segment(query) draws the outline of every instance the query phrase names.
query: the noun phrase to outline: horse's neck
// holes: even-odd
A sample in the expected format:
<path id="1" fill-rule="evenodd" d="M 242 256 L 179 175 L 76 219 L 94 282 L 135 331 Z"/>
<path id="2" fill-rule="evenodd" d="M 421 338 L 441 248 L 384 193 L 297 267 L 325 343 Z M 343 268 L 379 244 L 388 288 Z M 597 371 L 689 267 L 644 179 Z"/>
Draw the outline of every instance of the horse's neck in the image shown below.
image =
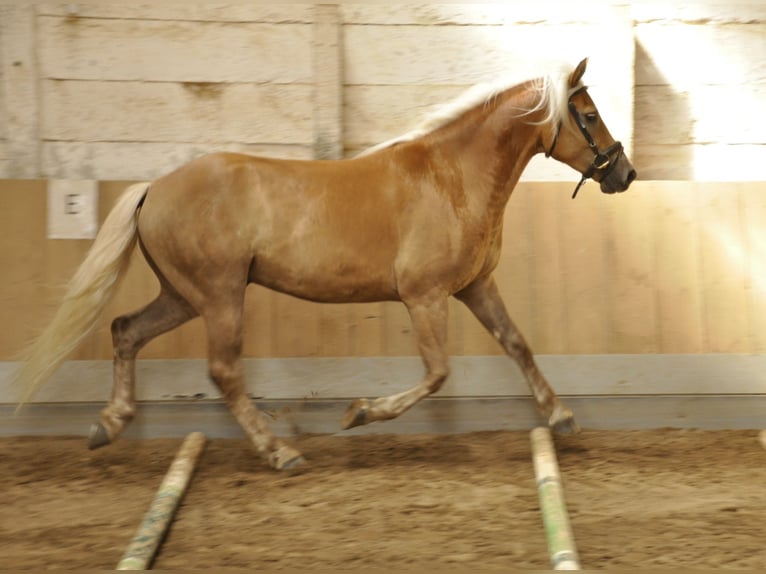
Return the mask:
<path id="1" fill-rule="evenodd" d="M 542 113 L 521 116 L 519 110 L 532 107 L 531 96 L 528 92 L 519 91 L 499 96 L 496 102 L 470 111 L 450 125 L 432 134 L 429 145 L 438 150 L 440 156 L 461 166 L 465 191 L 478 210 L 485 210 L 489 218 L 501 217 L 506 204 L 523 171 L 533 156 L 541 150 L 541 126 L 534 123 Z"/>

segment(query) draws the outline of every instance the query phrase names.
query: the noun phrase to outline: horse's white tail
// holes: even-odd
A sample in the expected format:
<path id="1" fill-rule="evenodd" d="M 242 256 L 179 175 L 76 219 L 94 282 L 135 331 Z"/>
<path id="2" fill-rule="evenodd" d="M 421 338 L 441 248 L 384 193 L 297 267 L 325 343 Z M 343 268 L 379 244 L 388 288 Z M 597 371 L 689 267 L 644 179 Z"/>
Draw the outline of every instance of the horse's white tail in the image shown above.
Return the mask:
<path id="1" fill-rule="evenodd" d="M 62 303 L 50 323 L 41 334 L 21 355 L 22 364 L 12 377 L 12 384 L 21 388 L 20 406 L 29 401 L 64 360 L 71 354 L 94 329 L 101 313 L 111 297 L 128 264 L 137 239 L 137 210 L 148 189 L 149 183 L 143 182 L 128 187 L 107 217 L 86 257 L 70 281 Z"/>

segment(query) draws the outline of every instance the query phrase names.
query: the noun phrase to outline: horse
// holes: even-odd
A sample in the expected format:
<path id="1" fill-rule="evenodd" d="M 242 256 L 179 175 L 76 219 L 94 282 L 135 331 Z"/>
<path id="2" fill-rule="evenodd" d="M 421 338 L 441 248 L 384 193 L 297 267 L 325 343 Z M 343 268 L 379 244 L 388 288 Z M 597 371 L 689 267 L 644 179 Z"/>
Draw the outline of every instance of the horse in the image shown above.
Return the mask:
<path id="1" fill-rule="evenodd" d="M 474 88 L 428 117 L 418 128 L 349 158 L 336 160 L 288 160 L 221 152 L 200 156 L 158 179 L 128 186 L 108 215 L 85 258 L 69 282 L 63 301 L 43 333 L 31 344 L 14 379 L 23 388 L 23 405 L 96 326 L 101 312 L 111 298 L 137 243 L 159 282 L 159 295 L 145 307 L 114 319 L 110 325 L 114 351 L 112 396 L 88 435 L 91 450 L 114 442 L 136 413 L 135 362 L 139 350 L 153 338 L 199 316 L 207 324 L 208 374 L 256 451 L 276 470 L 294 469 L 307 463 L 301 452 L 271 433 L 263 415 L 246 394 L 242 357 L 244 292 L 251 282 L 307 300 L 328 303 L 399 301 L 407 307 L 426 372 L 418 384 L 396 395 L 354 399 L 343 416 L 342 429 L 395 418 L 438 390 L 450 373 L 446 346 L 448 298 L 453 297 L 465 304 L 522 370 L 539 410 L 554 430 L 564 433 L 579 431 L 572 412 L 558 397 L 537 366 L 529 346 L 507 312 L 492 273 L 498 264 L 506 203 L 530 159 L 540 152 L 572 167 L 583 175 L 573 195 L 588 178 L 599 182 L 601 191 L 610 194 L 626 190 L 637 175 L 620 142 L 613 139 L 582 81 L 588 59 L 523 82 Z"/>

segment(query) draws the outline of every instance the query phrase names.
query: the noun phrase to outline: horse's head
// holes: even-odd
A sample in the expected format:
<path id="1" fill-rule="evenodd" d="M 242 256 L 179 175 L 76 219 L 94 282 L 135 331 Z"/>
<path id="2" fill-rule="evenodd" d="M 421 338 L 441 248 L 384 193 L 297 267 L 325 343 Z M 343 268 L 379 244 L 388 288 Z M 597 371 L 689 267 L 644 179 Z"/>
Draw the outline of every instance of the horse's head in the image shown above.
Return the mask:
<path id="1" fill-rule="evenodd" d="M 585 86 L 580 83 L 586 69 L 587 59 L 584 59 L 569 76 L 568 83 L 567 117 L 562 117 L 546 155 L 563 162 L 580 172 L 583 177 L 573 193 L 573 198 L 581 186 L 589 177 L 600 183 L 602 193 L 612 193 L 625 191 L 636 177 L 636 172 L 626 155 L 620 142 L 614 140 L 599 113 Z"/>

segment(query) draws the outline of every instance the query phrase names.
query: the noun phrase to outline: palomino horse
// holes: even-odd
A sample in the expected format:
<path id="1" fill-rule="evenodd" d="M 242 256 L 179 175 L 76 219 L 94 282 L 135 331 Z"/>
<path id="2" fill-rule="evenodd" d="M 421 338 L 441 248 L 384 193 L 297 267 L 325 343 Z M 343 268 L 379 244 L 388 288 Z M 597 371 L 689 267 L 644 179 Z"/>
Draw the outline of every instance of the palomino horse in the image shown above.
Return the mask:
<path id="1" fill-rule="evenodd" d="M 209 374 L 222 393 L 229 408 L 259 453 L 277 470 L 303 464 L 301 453 L 272 435 L 262 416 L 246 394 L 242 359 L 243 309 L 246 287 L 252 282 L 305 299 L 320 302 L 402 301 L 409 311 L 426 372 L 420 383 L 403 392 L 370 400 L 355 399 L 343 417 L 343 429 L 394 418 L 440 388 L 448 375 L 446 344 L 448 298 L 452 295 L 464 303 L 521 367 L 542 415 L 560 432 L 577 431 L 572 412 L 562 403 L 536 366 L 530 349 L 508 315 L 492 276 L 499 259 L 504 208 L 526 164 L 541 151 L 568 165 L 599 182 L 604 193 L 626 190 L 637 175 L 619 143 L 613 140 L 581 81 L 587 65 L 585 59 L 574 70 L 484 92 L 471 91 L 429 119 L 422 128 L 380 145 L 354 158 L 336 161 L 290 161 L 219 152 L 201 157 L 154 181 L 128 187 L 106 219 L 88 255 L 71 280 L 65 300 L 49 326 L 32 346 L 17 376 L 28 399 L 94 327 L 137 242 L 160 283 L 160 295 L 143 309 L 115 319 L 111 326 L 114 348 L 114 378 L 111 398 L 90 433 L 91 449 L 113 442 L 135 414 L 135 358 L 149 340 L 199 315 L 207 326 Z"/>

